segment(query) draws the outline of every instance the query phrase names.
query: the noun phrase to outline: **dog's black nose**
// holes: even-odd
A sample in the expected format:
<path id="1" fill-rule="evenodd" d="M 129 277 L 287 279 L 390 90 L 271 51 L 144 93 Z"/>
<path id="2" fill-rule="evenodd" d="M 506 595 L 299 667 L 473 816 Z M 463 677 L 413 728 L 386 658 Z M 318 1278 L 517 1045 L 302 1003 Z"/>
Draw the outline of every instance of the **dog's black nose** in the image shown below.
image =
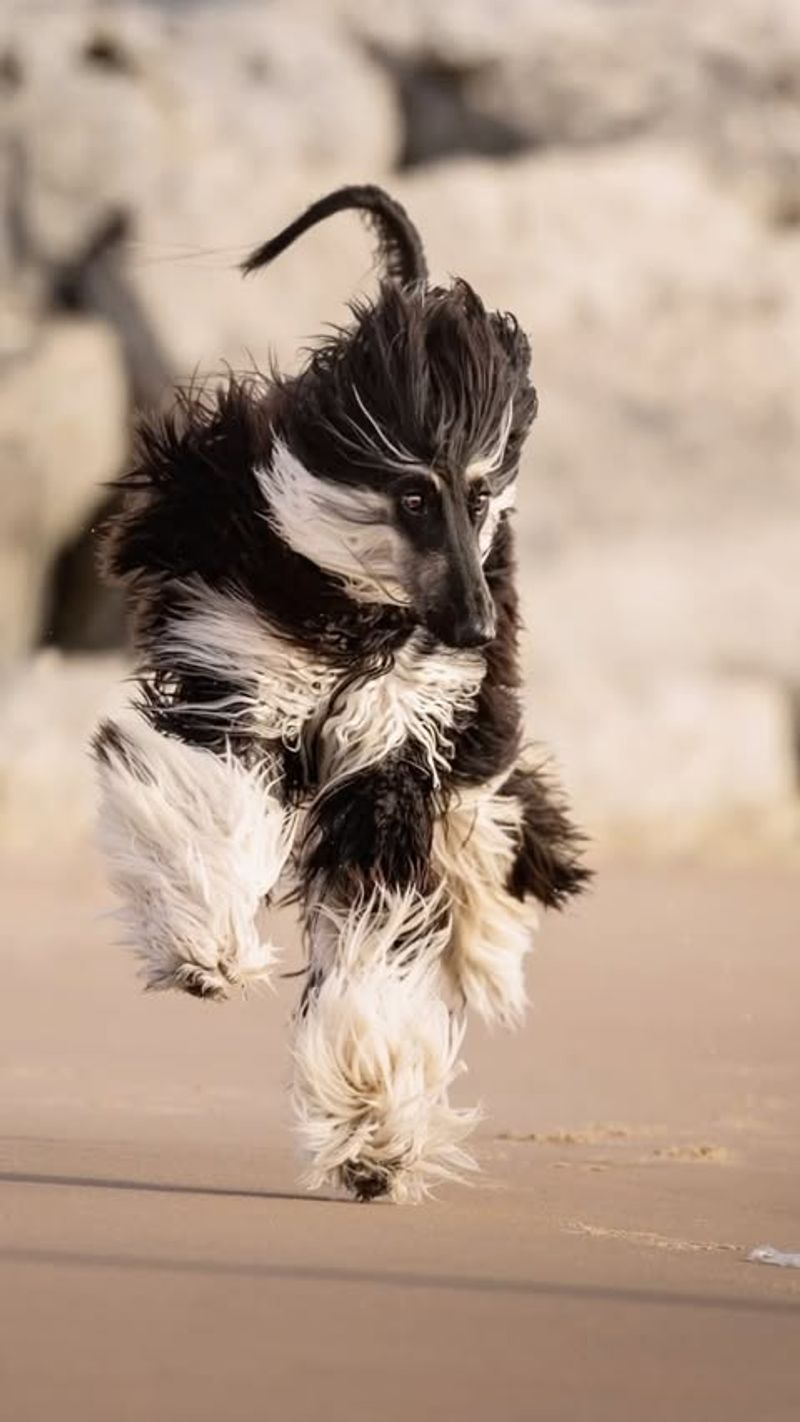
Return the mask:
<path id="1" fill-rule="evenodd" d="M 496 627 L 494 613 L 488 611 L 475 614 L 464 613 L 460 615 L 456 614 L 450 623 L 443 638 L 450 645 L 457 648 L 477 648 L 487 645 L 495 637 Z"/>
<path id="2" fill-rule="evenodd" d="M 465 648 L 478 648 L 488 645 L 494 638 L 494 626 L 478 625 L 469 625 L 457 633 L 454 645 Z"/>

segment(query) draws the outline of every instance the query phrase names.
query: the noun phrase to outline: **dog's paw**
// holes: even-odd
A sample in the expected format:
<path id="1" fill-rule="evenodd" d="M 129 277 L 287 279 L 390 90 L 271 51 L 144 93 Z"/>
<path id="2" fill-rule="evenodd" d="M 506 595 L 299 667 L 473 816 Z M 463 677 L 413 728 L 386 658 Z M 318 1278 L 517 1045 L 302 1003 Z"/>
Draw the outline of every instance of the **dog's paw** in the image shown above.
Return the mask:
<path id="1" fill-rule="evenodd" d="M 198 965 L 185 963 L 170 977 L 164 980 L 148 981 L 147 988 L 162 990 L 173 988 L 205 1001 L 224 1001 L 230 996 L 231 984 L 223 973 L 201 967 Z"/>
<path id="2" fill-rule="evenodd" d="M 161 734 L 140 717 L 130 717 L 125 725 L 105 723 L 95 741 L 100 790 L 99 835 L 122 906 L 119 916 L 141 964 L 144 981 L 153 990 L 176 988 L 202 998 L 222 1001 L 233 989 L 269 980 L 278 951 L 262 938 L 257 917 L 289 854 L 294 823 L 272 791 L 264 770 L 252 770 L 230 755 L 218 756 Z"/>
<path id="3" fill-rule="evenodd" d="M 185 949 L 179 953 L 175 948 L 165 951 L 163 944 L 158 952 L 147 956 L 141 953 L 146 990 L 154 991 L 176 990 L 205 1001 L 223 1002 L 238 992 L 246 995 L 249 988 L 263 985 L 272 986 L 273 967 L 277 959 L 277 950 L 269 943 L 259 943 L 255 950 L 250 945 L 240 958 L 224 958 L 212 965 L 193 961 L 185 956 Z"/>

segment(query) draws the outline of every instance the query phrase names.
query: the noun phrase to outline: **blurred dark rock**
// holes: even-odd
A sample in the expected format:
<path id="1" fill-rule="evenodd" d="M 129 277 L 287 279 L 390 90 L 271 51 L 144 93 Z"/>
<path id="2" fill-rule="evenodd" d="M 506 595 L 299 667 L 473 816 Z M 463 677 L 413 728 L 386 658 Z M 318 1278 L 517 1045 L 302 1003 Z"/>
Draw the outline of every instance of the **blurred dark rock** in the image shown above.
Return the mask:
<path id="1" fill-rule="evenodd" d="M 44 645 L 57 647 L 68 652 L 103 652 L 116 650 L 126 645 L 127 633 L 124 600 L 120 589 L 107 586 L 101 578 L 98 551 L 101 530 L 119 505 L 118 494 L 103 497 L 84 515 L 82 527 L 58 549 L 52 560 L 42 601 L 43 609 L 38 640 Z"/>
<path id="2" fill-rule="evenodd" d="M 101 319 L 111 328 L 118 339 L 126 370 L 132 407 L 138 410 L 157 409 L 170 397 L 173 373 L 148 313 L 129 280 L 124 265 L 125 248 L 132 235 L 132 221 L 126 212 L 113 210 L 102 217 L 74 256 L 54 267 L 49 279 L 49 303 L 55 310 L 87 314 Z"/>
<path id="3" fill-rule="evenodd" d="M 477 0 L 398 0 L 389 13 L 353 0 L 339 0 L 354 26 L 377 51 L 396 87 L 406 132 L 401 151 L 407 165 L 465 153 L 501 155 L 532 149 L 623 142 L 646 135 L 685 145 L 706 158 L 721 178 L 739 187 L 770 221 L 795 223 L 800 197 L 800 10 L 794 0 L 707 0 L 689 7 L 666 0 L 537 0 L 510 0 L 492 4 Z"/>
<path id="4" fill-rule="evenodd" d="M 497 117 L 474 102 L 471 93 L 477 71 L 485 66 L 473 63 L 460 64 L 439 54 L 423 52 L 411 54 L 395 53 L 373 44 L 371 51 L 382 66 L 395 89 L 402 118 L 403 139 L 397 162 L 401 170 L 442 158 L 468 154 L 501 158 L 536 146 L 527 130 L 502 116 Z"/>
<path id="5" fill-rule="evenodd" d="M 21 653 L 39 641 L 54 564 L 65 544 L 79 533 L 95 505 L 102 482 L 114 477 L 124 465 L 128 444 L 128 395 L 118 342 L 104 323 L 83 318 L 60 318 L 40 325 L 30 348 L 0 368 L 0 659 Z"/>

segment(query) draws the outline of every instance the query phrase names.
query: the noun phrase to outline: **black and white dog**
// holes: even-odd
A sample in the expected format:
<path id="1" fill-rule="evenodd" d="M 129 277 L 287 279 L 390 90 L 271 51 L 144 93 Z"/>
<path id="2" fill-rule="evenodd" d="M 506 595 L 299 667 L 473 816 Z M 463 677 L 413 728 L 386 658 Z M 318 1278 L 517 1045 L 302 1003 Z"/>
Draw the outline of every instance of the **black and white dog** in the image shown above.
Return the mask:
<path id="1" fill-rule="evenodd" d="M 308 1182 L 340 1184 L 361 1198 L 417 1199 L 437 1180 L 473 1166 L 462 1145 L 478 1113 L 449 1105 L 468 1006 L 488 1021 L 516 1022 L 525 1008 L 523 965 L 540 905 L 559 907 L 586 883 L 578 836 L 548 780 L 523 761 L 511 512 L 521 448 L 537 411 L 528 343 L 512 316 L 488 311 L 466 282 L 431 287 L 419 235 L 400 206 L 377 187 L 349 187 L 321 199 L 245 263 L 248 272 L 268 263 L 313 224 L 346 208 L 366 212 L 378 235 L 385 273 L 376 298 L 352 304 L 353 323 L 319 344 L 298 376 L 232 380 L 212 397 L 184 393 L 171 416 L 144 426 L 137 465 L 124 481 L 127 503 L 107 536 L 107 571 L 128 589 L 141 661 L 140 702 L 127 720 L 102 725 L 96 738 L 103 844 L 148 986 L 222 999 L 231 987 L 270 978 L 278 954 L 258 930 L 257 911 L 290 882 L 302 905 L 309 963 L 294 1031 L 294 1104 L 313 1163 Z"/>

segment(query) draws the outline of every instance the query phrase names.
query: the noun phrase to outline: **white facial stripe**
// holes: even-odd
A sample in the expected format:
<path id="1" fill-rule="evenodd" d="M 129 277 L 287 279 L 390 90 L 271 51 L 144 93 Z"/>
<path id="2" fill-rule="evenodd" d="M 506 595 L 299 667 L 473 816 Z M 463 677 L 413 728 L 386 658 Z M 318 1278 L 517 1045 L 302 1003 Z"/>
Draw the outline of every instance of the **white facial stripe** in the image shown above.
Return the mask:
<path id="1" fill-rule="evenodd" d="M 492 506 L 498 514 L 511 509 L 515 506 L 517 488 L 516 479 L 512 479 L 492 500 Z"/>
<path id="2" fill-rule="evenodd" d="M 512 479 L 500 493 L 490 499 L 489 508 L 487 515 L 479 535 L 479 547 L 483 559 L 487 556 L 491 548 L 502 514 L 515 506 L 516 498 L 516 479 Z"/>
<path id="3" fill-rule="evenodd" d="M 270 469 L 258 468 L 254 472 L 267 506 L 266 517 L 279 536 L 294 550 L 326 572 L 340 578 L 349 594 L 360 601 L 407 604 L 409 597 L 401 581 L 404 552 L 403 540 L 391 524 L 391 505 L 387 496 L 362 486 L 352 488 L 311 474 L 280 439 L 276 441 Z"/>

